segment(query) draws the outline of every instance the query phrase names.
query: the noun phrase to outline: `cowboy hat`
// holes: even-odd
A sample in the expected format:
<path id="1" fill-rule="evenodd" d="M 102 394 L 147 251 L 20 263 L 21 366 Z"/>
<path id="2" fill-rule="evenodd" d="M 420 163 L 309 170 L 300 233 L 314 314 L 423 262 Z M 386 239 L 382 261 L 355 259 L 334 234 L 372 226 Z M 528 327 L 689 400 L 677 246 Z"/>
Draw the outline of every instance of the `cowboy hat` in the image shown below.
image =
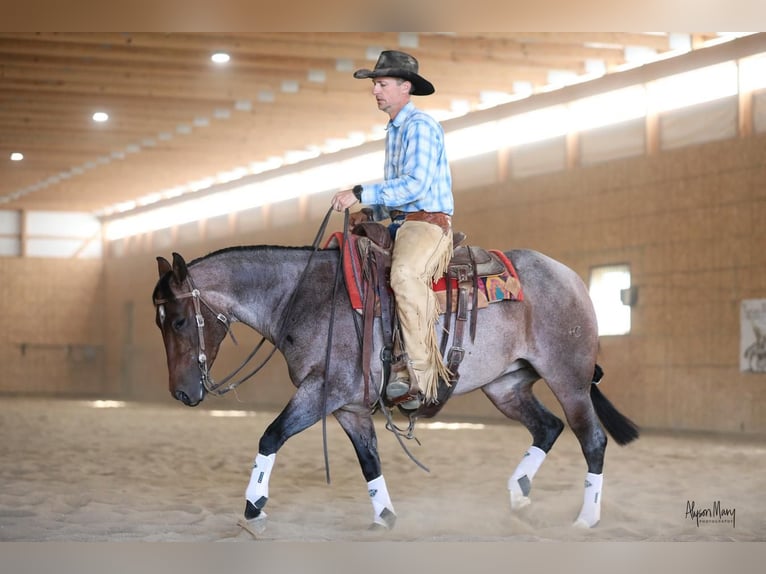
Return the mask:
<path id="1" fill-rule="evenodd" d="M 404 52 L 393 50 L 388 50 L 381 53 L 373 70 L 365 69 L 360 69 L 353 73 L 354 77 L 358 79 L 382 77 L 391 77 L 400 78 L 409 81 L 413 85 L 412 95 L 428 95 L 433 94 L 435 90 L 433 85 L 427 80 L 418 74 L 418 62 L 414 57 Z"/>

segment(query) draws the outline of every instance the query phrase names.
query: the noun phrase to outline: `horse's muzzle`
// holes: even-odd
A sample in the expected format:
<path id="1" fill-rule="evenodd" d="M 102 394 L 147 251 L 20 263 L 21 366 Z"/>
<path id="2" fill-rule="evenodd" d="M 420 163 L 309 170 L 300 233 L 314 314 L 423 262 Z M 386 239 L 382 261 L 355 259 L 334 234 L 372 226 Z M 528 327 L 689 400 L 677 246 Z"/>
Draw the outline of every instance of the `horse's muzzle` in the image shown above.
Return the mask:
<path id="1" fill-rule="evenodd" d="M 196 401 L 191 399 L 185 392 L 181 391 L 175 391 L 174 396 L 176 399 L 180 401 L 187 406 L 192 407 L 197 406 L 203 400 L 201 395 Z"/>

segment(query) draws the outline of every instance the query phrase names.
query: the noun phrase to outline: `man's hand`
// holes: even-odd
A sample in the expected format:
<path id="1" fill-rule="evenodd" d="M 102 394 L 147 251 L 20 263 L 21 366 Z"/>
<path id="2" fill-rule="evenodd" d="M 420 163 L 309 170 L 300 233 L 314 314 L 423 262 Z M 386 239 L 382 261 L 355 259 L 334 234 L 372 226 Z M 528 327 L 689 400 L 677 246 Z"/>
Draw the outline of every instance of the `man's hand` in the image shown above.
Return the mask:
<path id="1" fill-rule="evenodd" d="M 331 202 L 332 208 L 339 212 L 340 212 L 350 207 L 358 202 L 358 201 L 352 190 L 344 190 L 336 193 Z"/>

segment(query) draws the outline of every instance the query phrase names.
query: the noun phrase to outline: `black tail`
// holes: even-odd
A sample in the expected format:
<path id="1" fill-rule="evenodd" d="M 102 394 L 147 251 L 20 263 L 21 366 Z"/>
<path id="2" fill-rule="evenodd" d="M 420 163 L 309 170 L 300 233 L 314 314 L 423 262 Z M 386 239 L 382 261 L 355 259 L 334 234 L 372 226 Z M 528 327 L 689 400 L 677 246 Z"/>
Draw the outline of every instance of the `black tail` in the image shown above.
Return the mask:
<path id="1" fill-rule="evenodd" d="M 603 375 L 603 371 L 598 364 L 594 374 L 594 384 L 591 385 L 590 395 L 597 415 L 606 430 L 619 445 L 626 445 L 639 437 L 639 429 L 636 424 L 617 410 L 614 406 L 601 392 L 596 384 L 600 380 Z"/>

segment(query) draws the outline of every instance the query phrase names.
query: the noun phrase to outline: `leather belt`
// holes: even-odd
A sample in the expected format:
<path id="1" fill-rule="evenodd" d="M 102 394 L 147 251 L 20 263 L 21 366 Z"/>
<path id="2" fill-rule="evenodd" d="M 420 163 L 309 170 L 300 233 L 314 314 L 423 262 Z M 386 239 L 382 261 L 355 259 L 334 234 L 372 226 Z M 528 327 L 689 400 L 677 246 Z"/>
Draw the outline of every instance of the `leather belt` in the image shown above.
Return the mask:
<path id="1" fill-rule="evenodd" d="M 429 212 L 422 210 L 411 212 L 405 212 L 398 210 L 390 210 L 389 214 L 392 221 L 399 218 L 404 217 L 405 221 L 420 221 L 430 223 L 439 226 L 447 234 L 451 229 L 451 216 L 448 215 L 442 212 Z"/>

